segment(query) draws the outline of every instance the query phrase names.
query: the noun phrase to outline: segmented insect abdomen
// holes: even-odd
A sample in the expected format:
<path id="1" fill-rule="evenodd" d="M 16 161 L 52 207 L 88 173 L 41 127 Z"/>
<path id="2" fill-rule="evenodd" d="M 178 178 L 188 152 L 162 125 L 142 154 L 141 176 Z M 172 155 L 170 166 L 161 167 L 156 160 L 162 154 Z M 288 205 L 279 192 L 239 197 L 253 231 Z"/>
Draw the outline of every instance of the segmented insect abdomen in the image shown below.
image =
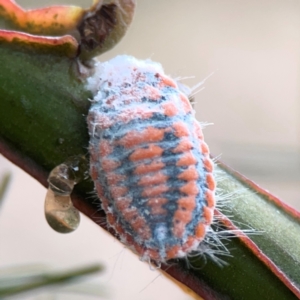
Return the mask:
<path id="1" fill-rule="evenodd" d="M 88 116 L 90 138 L 90 168 L 97 192 L 107 216 L 107 222 L 119 234 L 122 241 L 145 259 L 152 259 L 159 262 L 183 256 L 198 247 L 212 221 L 215 204 L 215 182 L 212 174 L 213 164 L 209 157 L 209 150 L 203 139 L 201 127 L 194 117 L 193 110 L 186 96 L 179 90 L 175 81 L 164 75 L 161 65 L 148 61 L 139 61 L 129 56 L 121 56 L 99 66 L 97 88 L 99 92 L 95 97 Z"/>

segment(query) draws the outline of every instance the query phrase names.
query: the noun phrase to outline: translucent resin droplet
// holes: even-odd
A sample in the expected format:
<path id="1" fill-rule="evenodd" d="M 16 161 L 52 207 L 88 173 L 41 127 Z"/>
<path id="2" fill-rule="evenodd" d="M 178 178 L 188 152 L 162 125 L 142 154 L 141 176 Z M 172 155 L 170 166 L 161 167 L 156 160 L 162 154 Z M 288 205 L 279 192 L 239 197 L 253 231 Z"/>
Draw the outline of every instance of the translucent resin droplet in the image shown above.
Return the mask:
<path id="1" fill-rule="evenodd" d="M 49 189 L 53 191 L 55 195 L 66 196 L 70 195 L 74 187 L 75 183 L 74 177 L 72 175 L 72 171 L 67 164 L 64 163 L 59 165 L 52 170 L 48 178 L 49 185 Z"/>
<path id="2" fill-rule="evenodd" d="M 73 205 L 70 196 L 75 185 L 88 177 L 88 163 L 85 157 L 79 155 L 71 157 L 63 163 L 55 167 L 50 173 L 48 178 L 49 186 L 45 201 L 45 214 L 48 224 L 56 231 L 62 233 L 66 233 L 74 231 L 78 226 L 80 222 L 80 215 L 77 209 Z"/>
<path id="3" fill-rule="evenodd" d="M 80 222 L 80 216 L 79 212 L 73 205 L 70 196 L 64 196 L 55 194 L 51 188 L 49 188 L 46 195 L 45 204 L 45 213 L 46 219 L 51 228 L 60 233 L 68 233 L 74 231 L 78 226 Z"/>

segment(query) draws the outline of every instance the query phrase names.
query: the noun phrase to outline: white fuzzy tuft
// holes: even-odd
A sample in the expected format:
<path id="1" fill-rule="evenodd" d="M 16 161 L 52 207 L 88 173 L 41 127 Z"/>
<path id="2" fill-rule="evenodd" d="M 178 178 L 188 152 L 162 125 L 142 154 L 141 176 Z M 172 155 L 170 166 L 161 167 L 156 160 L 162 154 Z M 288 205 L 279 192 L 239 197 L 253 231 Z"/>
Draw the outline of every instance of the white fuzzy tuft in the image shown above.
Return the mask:
<path id="1" fill-rule="evenodd" d="M 106 62 L 98 62 L 95 67 L 95 74 L 87 79 L 87 89 L 91 91 L 96 95 L 101 89 L 101 85 L 107 81 L 113 87 L 117 87 L 134 82 L 135 77 L 134 76 L 137 69 L 141 72 L 158 73 L 165 73 L 161 65 L 149 59 L 145 60 L 139 60 L 131 56 L 125 55 L 120 55 Z"/>

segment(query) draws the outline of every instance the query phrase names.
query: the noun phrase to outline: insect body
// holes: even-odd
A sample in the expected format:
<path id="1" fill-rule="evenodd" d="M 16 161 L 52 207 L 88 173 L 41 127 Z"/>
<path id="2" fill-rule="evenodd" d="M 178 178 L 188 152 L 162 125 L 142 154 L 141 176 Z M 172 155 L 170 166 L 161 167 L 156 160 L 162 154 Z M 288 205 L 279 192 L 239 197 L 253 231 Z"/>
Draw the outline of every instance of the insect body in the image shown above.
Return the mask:
<path id="1" fill-rule="evenodd" d="M 164 262 L 170 259 L 186 256 L 190 252 L 198 248 L 212 222 L 215 203 L 215 183 L 213 175 L 213 164 L 209 157 L 209 149 L 204 141 L 200 125 L 195 119 L 193 110 L 186 95 L 181 92 L 176 82 L 164 74 L 162 66 L 149 60 L 140 61 L 128 56 L 119 56 L 109 61 L 98 65 L 96 73 L 89 81 L 89 88 L 94 90 L 95 94 L 88 116 L 88 122 L 90 138 L 90 172 L 103 208 L 107 215 L 107 222 L 119 235 L 122 241 L 140 255 L 143 260 L 151 259 L 158 262 Z"/>

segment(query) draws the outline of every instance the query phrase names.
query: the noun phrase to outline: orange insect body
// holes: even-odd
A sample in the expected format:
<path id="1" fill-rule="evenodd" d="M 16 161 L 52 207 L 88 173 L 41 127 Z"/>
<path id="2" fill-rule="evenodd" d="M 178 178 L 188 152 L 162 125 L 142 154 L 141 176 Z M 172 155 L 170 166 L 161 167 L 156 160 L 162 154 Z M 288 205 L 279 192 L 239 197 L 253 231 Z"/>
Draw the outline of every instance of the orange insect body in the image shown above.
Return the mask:
<path id="1" fill-rule="evenodd" d="M 89 88 L 94 90 L 95 95 L 88 117 L 88 122 L 90 137 L 90 172 L 103 208 L 107 215 L 107 222 L 119 235 L 122 241 L 140 255 L 143 260 L 153 260 L 161 263 L 174 258 L 183 257 L 199 247 L 212 221 L 215 204 L 215 183 L 213 175 L 213 164 L 209 156 L 208 148 L 203 139 L 201 127 L 194 117 L 193 110 L 185 94 L 181 92 L 175 81 L 165 75 L 160 65 L 149 60 L 140 61 L 128 56 L 118 56 L 110 61 L 98 65 L 96 73 L 89 81 Z"/>

